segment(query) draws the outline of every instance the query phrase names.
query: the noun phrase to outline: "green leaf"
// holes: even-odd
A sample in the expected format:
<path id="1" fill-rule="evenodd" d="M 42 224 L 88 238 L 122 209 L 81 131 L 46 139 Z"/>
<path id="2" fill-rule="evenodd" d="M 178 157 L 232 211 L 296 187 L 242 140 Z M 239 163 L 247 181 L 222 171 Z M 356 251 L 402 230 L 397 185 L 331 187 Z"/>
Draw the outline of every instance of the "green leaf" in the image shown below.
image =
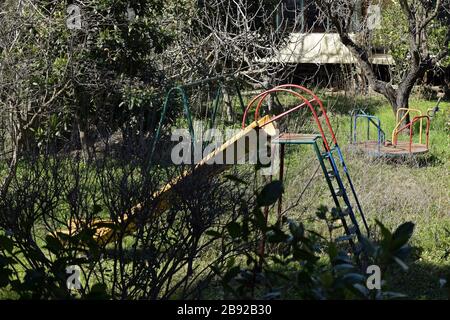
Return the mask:
<path id="1" fill-rule="evenodd" d="M 227 271 L 223 277 L 223 283 L 228 283 L 240 273 L 240 267 L 238 266 L 234 266 Z"/>
<path id="2" fill-rule="evenodd" d="M 327 218 L 328 207 L 322 205 L 318 207 L 316 211 L 316 216 L 321 220 L 326 220 Z"/>
<path id="3" fill-rule="evenodd" d="M 327 249 L 327 252 L 330 259 L 330 261 L 335 261 L 335 260 L 337 257 L 339 252 L 338 251 L 336 244 L 333 242 L 331 243 L 330 243 Z"/>
<path id="4" fill-rule="evenodd" d="M 351 271 L 355 271 L 357 269 L 351 264 L 339 264 L 334 267 L 334 269 L 335 271 L 342 274 L 347 273 Z"/>
<path id="5" fill-rule="evenodd" d="M 302 260 L 314 262 L 315 261 L 319 258 L 314 255 L 314 254 L 306 250 L 296 247 L 294 248 L 293 249 L 293 255 L 296 260 Z"/>
<path id="6" fill-rule="evenodd" d="M 263 213 L 258 209 L 259 210 L 255 210 L 254 214 L 255 218 L 254 221 L 256 227 L 260 230 L 264 232 L 266 231 L 267 227 L 266 222 L 267 224 L 266 219 Z"/>
<path id="7" fill-rule="evenodd" d="M 100 221 L 93 224 L 93 228 L 97 229 L 102 228 L 106 228 L 110 229 L 114 231 L 119 231 L 120 229 L 120 225 L 116 224 L 116 223 L 104 221 Z"/>
<path id="8" fill-rule="evenodd" d="M 258 195 L 256 200 L 259 207 L 269 206 L 275 203 L 281 196 L 284 191 L 283 185 L 281 181 L 277 180 L 275 180 L 264 186 L 260 193 Z"/>
<path id="9" fill-rule="evenodd" d="M 12 253 L 14 246 L 14 245 L 13 241 L 9 238 L 3 235 L 0 235 L 0 248 L 1 248 L 10 253 Z"/>
<path id="10" fill-rule="evenodd" d="M 408 297 L 407 295 L 400 293 L 388 291 L 384 291 L 386 292 L 382 292 L 382 294 L 383 298 L 388 299 L 403 299 Z"/>
<path id="11" fill-rule="evenodd" d="M 359 296 L 363 298 L 364 298 L 368 297 L 369 293 L 369 291 L 367 287 L 359 283 L 354 283 L 351 287 L 352 291 L 358 295 Z"/>
<path id="12" fill-rule="evenodd" d="M 73 236 L 74 237 L 73 233 L 72 235 L 65 234 L 67 233 L 60 232 L 56 232 L 58 238 L 62 240 L 62 242 L 66 243 L 66 242 L 70 243 L 72 240 Z"/>
<path id="13" fill-rule="evenodd" d="M 394 255 L 399 258 L 405 260 L 410 256 L 412 249 L 409 245 L 405 245 L 399 249 L 395 251 Z"/>
<path id="14" fill-rule="evenodd" d="M 205 232 L 205 234 L 211 237 L 215 238 L 219 238 L 223 235 L 219 232 L 214 230 L 209 230 Z"/>
<path id="15" fill-rule="evenodd" d="M 383 241 L 387 242 L 385 243 L 390 243 L 391 239 L 392 239 L 392 235 L 390 231 L 385 227 L 383 223 L 376 219 L 375 220 L 376 224 L 378 225 L 381 231 L 381 233 L 383 237 Z"/>
<path id="16" fill-rule="evenodd" d="M 94 204 L 92 210 L 94 215 L 96 215 L 102 211 L 102 207 L 100 205 L 96 204 Z"/>
<path id="17" fill-rule="evenodd" d="M 374 256 L 377 250 L 376 246 L 367 238 L 363 236 L 361 238 L 361 243 L 363 247 L 363 249 L 368 256 Z"/>
<path id="18" fill-rule="evenodd" d="M 107 292 L 107 288 L 106 284 L 102 283 L 97 283 L 92 286 L 88 295 L 87 296 L 88 299 L 99 300 L 105 300 L 110 298 Z"/>
<path id="19" fill-rule="evenodd" d="M 224 177 L 229 180 L 233 182 L 235 182 L 239 184 L 247 185 L 248 183 L 245 181 L 233 175 L 225 175 Z"/>
<path id="20" fill-rule="evenodd" d="M 45 256 L 40 250 L 36 249 L 31 249 L 28 253 L 28 257 L 31 259 L 41 262 L 47 262 L 47 260 Z"/>
<path id="21" fill-rule="evenodd" d="M 218 276 L 221 276 L 222 273 L 221 268 L 220 268 L 217 266 L 213 265 L 210 267 L 211 269 L 214 273 L 215 274 Z"/>
<path id="22" fill-rule="evenodd" d="M 395 251 L 399 249 L 405 245 L 409 240 L 411 238 L 414 231 L 414 227 L 415 227 L 414 223 L 410 222 L 406 222 L 399 226 L 395 231 L 392 236 L 392 241 L 390 246 L 391 250 Z"/>
<path id="23" fill-rule="evenodd" d="M 281 292 L 277 291 L 268 293 L 265 295 L 263 297 L 264 300 L 272 300 L 279 299 L 281 296 Z"/>
<path id="24" fill-rule="evenodd" d="M 271 243 L 283 243 L 290 237 L 280 230 L 276 228 L 272 228 L 266 235 L 267 235 L 267 241 Z"/>
<path id="25" fill-rule="evenodd" d="M 401 266 L 404 271 L 408 271 L 409 269 L 409 267 L 399 258 L 395 256 L 393 258 L 395 262 Z"/>
<path id="26" fill-rule="evenodd" d="M 296 222 L 292 221 L 290 221 L 289 224 L 289 229 L 291 233 L 295 238 L 299 239 L 304 237 L 304 228 L 302 224 L 298 225 Z"/>
<path id="27" fill-rule="evenodd" d="M 3 268 L 0 268 L 0 288 L 7 287 L 10 282 L 9 278 L 12 273 L 12 270 Z"/>
<path id="28" fill-rule="evenodd" d="M 344 253 L 339 253 L 335 258 L 333 261 L 334 264 L 351 264 L 354 262 Z"/>
<path id="29" fill-rule="evenodd" d="M 231 238 L 235 239 L 240 237 L 241 233 L 241 227 L 239 223 L 235 222 L 230 222 L 227 226 L 228 233 L 230 234 Z"/>
<path id="30" fill-rule="evenodd" d="M 12 257 L 8 257 L 1 255 L 0 256 L 0 268 L 7 267 L 5 266 L 16 264 L 16 263 Z"/>
<path id="31" fill-rule="evenodd" d="M 230 269 L 231 268 L 235 265 L 235 257 L 231 257 L 226 263 L 226 269 Z"/>
<path id="32" fill-rule="evenodd" d="M 248 241 L 248 238 L 250 234 L 249 225 L 249 220 L 248 218 L 244 218 L 244 220 L 242 224 L 242 228 L 241 232 L 243 241 Z"/>
<path id="33" fill-rule="evenodd" d="M 82 243 L 87 244 L 93 241 L 94 241 L 94 239 L 93 237 L 96 231 L 95 232 L 95 228 L 86 228 L 82 230 L 78 233 L 78 234 L 74 236 L 74 238 Z"/>
<path id="34" fill-rule="evenodd" d="M 345 282 L 354 285 L 352 284 L 361 283 L 365 283 L 366 279 L 365 276 L 362 275 L 357 273 L 346 273 L 342 278 Z"/>
<path id="35" fill-rule="evenodd" d="M 291 276 L 286 274 L 284 271 L 267 270 L 266 273 L 268 275 L 270 275 L 286 281 L 291 281 Z"/>
<path id="36" fill-rule="evenodd" d="M 46 241 L 46 248 L 51 252 L 55 254 L 56 254 L 60 253 L 63 249 L 64 248 L 60 240 L 57 238 L 51 235 L 47 235 L 45 239 Z"/>
<path id="37" fill-rule="evenodd" d="M 271 256 L 270 258 L 273 262 L 274 263 L 280 265 L 284 265 L 285 263 L 285 261 L 281 259 L 277 256 Z"/>
<path id="38" fill-rule="evenodd" d="M 304 270 L 305 271 L 302 271 L 298 272 L 297 277 L 297 283 L 299 287 L 304 287 L 304 286 L 309 284 L 313 281 L 313 277 L 312 276 L 309 272 Z"/>
<path id="39" fill-rule="evenodd" d="M 27 270 L 24 279 L 24 284 L 30 287 L 30 288 L 38 286 L 42 286 L 44 284 L 46 276 L 45 270 L 43 268 L 39 268 L 37 269 Z"/>

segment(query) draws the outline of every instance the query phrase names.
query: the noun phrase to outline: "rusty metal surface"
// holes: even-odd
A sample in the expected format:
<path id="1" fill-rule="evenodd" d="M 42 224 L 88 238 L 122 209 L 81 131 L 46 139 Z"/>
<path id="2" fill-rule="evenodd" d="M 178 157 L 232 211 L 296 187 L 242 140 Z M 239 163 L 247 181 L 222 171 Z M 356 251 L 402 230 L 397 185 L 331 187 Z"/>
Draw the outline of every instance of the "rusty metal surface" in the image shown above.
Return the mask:
<path id="1" fill-rule="evenodd" d="M 382 145 L 378 150 L 378 141 L 367 141 L 363 142 L 354 144 L 355 148 L 366 153 L 373 154 L 377 154 L 378 152 L 382 155 L 393 156 L 414 155 L 421 154 L 428 152 L 428 147 L 424 144 L 413 143 L 411 147 L 411 153 L 409 150 L 409 141 L 401 141 L 397 143 L 397 146 L 386 146 Z"/>
<path id="2" fill-rule="evenodd" d="M 299 143 L 297 144 L 306 143 L 311 143 L 315 141 L 317 139 L 321 137 L 321 135 L 317 134 L 310 134 L 290 133 L 282 133 L 275 139 L 271 141 L 274 143 Z"/>

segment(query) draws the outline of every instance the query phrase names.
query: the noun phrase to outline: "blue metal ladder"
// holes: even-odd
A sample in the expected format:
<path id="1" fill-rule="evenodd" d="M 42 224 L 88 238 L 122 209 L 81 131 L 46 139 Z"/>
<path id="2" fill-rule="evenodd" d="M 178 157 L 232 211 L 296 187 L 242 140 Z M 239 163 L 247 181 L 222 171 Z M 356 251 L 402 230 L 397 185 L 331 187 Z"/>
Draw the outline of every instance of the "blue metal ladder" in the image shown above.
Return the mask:
<path id="1" fill-rule="evenodd" d="M 364 227 L 366 235 L 369 236 L 369 228 L 363 212 L 347 167 L 344 161 L 342 153 L 338 145 L 334 145 L 329 151 L 319 146 L 324 144 L 318 142 L 322 139 L 321 135 L 314 135 L 292 134 L 287 138 L 283 138 L 283 134 L 272 142 L 281 144 L 281 152 L 284 157 L 284 145 L 289 144 L 301 144 L 312 145 L 314 149 L 324 175 L 344 230 L 345 234 L 335 239 L 337 242 L 348 241 L 355 255 L 359 255 L 362 250 L 361 240 L 363 236 L 361 230 L 360 223 L 357 218 L 358 216 Z M 351 205 L 353 199 L 355 206 Z M 340 173 L 343 169 L 343 175 Z"/>

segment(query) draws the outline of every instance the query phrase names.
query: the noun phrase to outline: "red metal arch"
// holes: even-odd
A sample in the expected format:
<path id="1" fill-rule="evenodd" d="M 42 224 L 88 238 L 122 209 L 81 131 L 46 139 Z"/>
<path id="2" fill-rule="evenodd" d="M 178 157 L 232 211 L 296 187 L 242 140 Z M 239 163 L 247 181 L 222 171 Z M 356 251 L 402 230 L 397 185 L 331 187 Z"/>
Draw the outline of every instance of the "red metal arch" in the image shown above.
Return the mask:
<path id="1" fill-rule="evenodd" d="M 409 142 L 409 150 L 410 154 L 412 152 L 413 138 L 413 127 L 414 123 L 421 119 L 426 119 L 426 147 L 428 150 L 429 144 L 429 139 L 430 121 L 430 117 L 426 115 L 427 116 L 416 116 L 412 119 L 413 120 L 399 129 L 397 131 L 394 137 L 393 144 L 396 145 L 398 140 L 398 134 L 404 130 L 408 128 L 409 128 L 409 133 L 410 137 Z"/>
<path id="2" fill-rule="evenodd" d="M 316 111 L 312 104 L 313 103 L 318 105 L 325 119 L 326 124 L 332 138 L 333 144 L 338 144 L 325 109 L 322 102 L 313 92 L 306 88 L 298 85 L 287 84 L 285 85 L 281 85 L 269 90 L 263 92 L 252 99 L 245 110 L 242 122 L 242 127 L 244 128 L 246 124 L 246 120 L 250 109 L 255 103 L 259 99 L 255 112 L 255 120 L 259 120 L 259 111 L 264 101 L 271 93 L 278 92 L 287 92 L 297 97 L 303 101 L 303 103 L 280 114 L 273 117 L 266 125 L 283 117 L 293 112 L 298 110 L 306 105 L 310 108 L 321 135 L 325 144 L 326 149 L 329 151 L 330 147 L 327 139 Z M 314 97 L 310 100 L 309 100 L 299 93 L 291 89 L 292 88 L 301 90 Z"/>

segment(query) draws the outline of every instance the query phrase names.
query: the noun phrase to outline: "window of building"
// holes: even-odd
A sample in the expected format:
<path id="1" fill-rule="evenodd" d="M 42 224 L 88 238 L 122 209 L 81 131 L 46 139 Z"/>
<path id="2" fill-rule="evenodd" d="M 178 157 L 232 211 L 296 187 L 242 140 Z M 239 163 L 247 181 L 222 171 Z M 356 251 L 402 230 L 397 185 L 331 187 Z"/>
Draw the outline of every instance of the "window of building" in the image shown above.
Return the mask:
<path id="1" fill-rule="evenodd" d="M 331 32 L 331 26 L 328 19 L 322 19 L 320 12 L 313 0 L 283 0 L 280 20 L 295 32 Z"/>

